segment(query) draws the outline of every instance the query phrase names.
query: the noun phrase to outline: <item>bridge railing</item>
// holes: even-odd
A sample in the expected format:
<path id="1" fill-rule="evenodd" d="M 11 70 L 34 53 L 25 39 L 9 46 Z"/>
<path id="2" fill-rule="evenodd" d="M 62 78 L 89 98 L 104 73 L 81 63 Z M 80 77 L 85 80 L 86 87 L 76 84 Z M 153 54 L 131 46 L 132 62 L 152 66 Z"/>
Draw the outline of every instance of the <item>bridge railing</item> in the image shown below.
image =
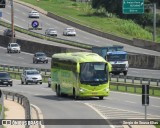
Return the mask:
<path id="1" fill-rule="evenodd" d="M 7 99 L 11 99 L 11 100 L 16 102 L 20 104 L 24 107 L 25 113 L 25 119 L 31 119 L 31 114 L 30 103 L 27 97 L 24 96 L 18 93 L 11 92 L 7 91 L 2 91 L 3 96 L 3 100 L 4 98 Z M 26 125 L 25 128 L 29 128 L 29 125 Z M 4 103 L 2 107 L 4 108 Z"/>

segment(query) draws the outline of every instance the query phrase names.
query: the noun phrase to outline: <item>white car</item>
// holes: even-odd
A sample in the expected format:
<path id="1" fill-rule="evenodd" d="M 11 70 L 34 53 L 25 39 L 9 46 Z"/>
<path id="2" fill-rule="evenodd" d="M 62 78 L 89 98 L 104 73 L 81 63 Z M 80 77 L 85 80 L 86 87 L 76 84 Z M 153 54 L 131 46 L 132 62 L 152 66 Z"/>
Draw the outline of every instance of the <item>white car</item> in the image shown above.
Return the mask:
<path id="1" fill-rule="evenodd" d="M 74 28 L 66 28 L 65 30 L 64 28 L 63 35 L 70 36 L 68 35 L 72 36 L 76 36 L 76 32 Z"/>
<path id="2" fill-rule="evenodd" d="M 39 18 L 39 13 L 37 11 L 33 10 L 30 12 L 29 13 L 29 18 Z"/>
<path id="3" fill-rule="evenodd" d="M 40 72 L 35 69 L 30 69 L 32 70 L 24 70 L 21 76 L 21 84 L 22 84 L 26 83 L 24 84 L 33 83 L 38 84 L 38 83 L 42 84 L 42 77 L 40 73 Z"/>
<path id="4" fill-rule="evenodd" d="M 52 36 L 57 36 L 57 32 L 54 28 L 50 28 L 45 31 L 45 35 Z"/>
<path id="5" fill-rule="evenodd" d="M 9 43 L 7 47 L 7 52 L 10 53 L 14 52 L 18 53 L 22 52 L 21 51 L 20 45 L 19 45 L 16 43 Z"/>

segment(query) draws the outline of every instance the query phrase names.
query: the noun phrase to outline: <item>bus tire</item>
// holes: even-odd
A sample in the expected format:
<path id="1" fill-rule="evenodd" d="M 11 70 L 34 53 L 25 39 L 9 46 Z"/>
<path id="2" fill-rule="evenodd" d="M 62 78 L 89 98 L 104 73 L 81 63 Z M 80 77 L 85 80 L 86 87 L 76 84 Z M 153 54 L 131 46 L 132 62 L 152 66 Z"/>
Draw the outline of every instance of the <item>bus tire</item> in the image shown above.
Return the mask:
<path id="1" fill-rule="evenodd" d="M 73 97 L 76 101 L 78 98 L 78 96 L 76 96 L 76 91 L 74 87 L 73 89 Z"/>
<path id="2" fill-rule="evenodd" d="M 103 96 L 99 96 L 99 100 L 103 100 L 104 97 Z"/>
<path id="3" fill-rule="evenodd" d="M 60 86 L 59 84 L 56 91 L 56 95 L 59 96 L 60 96 Z"/>

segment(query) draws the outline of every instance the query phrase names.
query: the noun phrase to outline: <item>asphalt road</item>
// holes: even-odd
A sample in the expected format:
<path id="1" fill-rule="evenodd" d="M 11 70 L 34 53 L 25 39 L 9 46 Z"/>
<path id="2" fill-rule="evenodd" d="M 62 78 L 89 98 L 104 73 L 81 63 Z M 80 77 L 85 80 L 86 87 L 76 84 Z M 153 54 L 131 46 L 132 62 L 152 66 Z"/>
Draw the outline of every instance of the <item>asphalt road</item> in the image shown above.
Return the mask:
<path id="1" fill-rule="evenodd" d="M 39 107 L 43 113 L 44 119 L 104 119 L 102 118 L 111 119 L 144 119 L 144 106 L 142 106 L 141 99 L 141 95 L 130 94 L 117 92 L 111 92 L 110 96 L 109 97 L 105 97 L 104 100 L 98 100 L 98 98 L 83 99 L 75 101 L 72 97 L 57 97 L 55 93 L 51 90 L 52 89 L 47 87 L 47 84 L 43 83 L 42 85 L 21 85 L 19 80 L 14 80 L 14 82 L 13 87 L 10 87 L 0 86 L 1 89 L 19 93 L 24 95 L 27 96 L 31 104 L 33 104 Z M 150 119 L 160 119 L 160 98 L 152 97 L 150 97 L 150 104 L 147 108 L 147 118 Z M 76 126 L 66 126 L 65 127 L 69 127 L 92 128 L 93 126 L 88 126 L 84 125 L 78 126 L 80 125 Z M 107 127 L 102 125 L 103 126 L 95 126 L 93 127 L 96 128 L 105 128 Z M 48 128 L 54 127 L 52 126 L 45 126 Z M 64 126 L 54 126 L 57 127 L 64 127 Z M 106 126 L 108 127 L 113 127 L 111 126 Z"/>
<path id="2" fill-rule="evenodd" d="M 45 63 L 44 65 L 43 63 L 33 64 L 33 54 L 26 53 L 24 52 L 19 53 L 21 54 L 14 53 L 8 54 L 6 48 L 0 47 L 0 64 L 4 64 L 8 65 L 15 66 L 30 67 L 35 68 L 50 69 L 51 61 L 50 57 L 49 59 L 49 63 L 47 64 Z M 155 78 L 159 79 L 160 74 L 160 70 L 155 70 L 143 69 L 129 68 L 128 72 L 128 76 L 135 76 L 149 78 Z"/>
<path id="3" fill-rule="evenodd" d="M 64 28 L 68 27 L 68 25 L 62 23 L 48 17 L 44 15 L 40 14 L 39 22 L 42 26 L 42 30 L 37 30 L 36 32 L 45 34 L 44 33 L 44 31 L 48 28 L 53 28 L 57 29 L 58 35 L 59 38 L 63 38 L 64 39 L 76 41 L 80 42 L 97 46 L 110 46 L 114 44 L 115 45 L 123 45 L 126 51 L 136 53 L 140 53 L 153 55 L 160 56 L 159 52 L 157 52 L 140 48 L 131 46 L 130 45 L 126 45 L 122 43 L 114 41 L 100 37 L 94 35 L 80 30 L 78 29 L 76 29 L 77 33 L 77 35 L 78 36 L 74 37 L 69 36 L 71 37 L 64 36 L 62 35 Z M 29 8 L 16 3 L 14 3 L 14 21 L 15 25 L 22 27 L 26 29 L 28 29 L 28 25 L 34 20 L 30 18 L 28 18 L 28 14 L 32 9 Z M 2 20 L 9 22 L 11 21 L 11 17 L 10 12 L 11 14 L 11 8 L 9 4 L 8 3 L 5 9 L 3 9 L 3 15 Z"/>

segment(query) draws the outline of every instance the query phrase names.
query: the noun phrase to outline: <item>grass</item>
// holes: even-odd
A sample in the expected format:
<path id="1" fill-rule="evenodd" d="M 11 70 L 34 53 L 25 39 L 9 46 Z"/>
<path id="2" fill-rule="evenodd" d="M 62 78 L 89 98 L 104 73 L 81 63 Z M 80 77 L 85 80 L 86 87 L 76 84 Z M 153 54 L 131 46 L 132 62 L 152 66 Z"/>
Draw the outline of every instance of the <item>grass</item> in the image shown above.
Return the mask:
<path id="1" fill-rule="evenodd" d="M 152 33 L 144 29 L 140 26 L 129 20 L 124 20 L 120 19 L 115 16 L 107 16 L 101 15 L 101 11 L 97 16 L 97 11 L 91 8 L 91 6 L 87 3 L 82 3 L 76 2 L 69 0 L 38 0 L 40 1 L 32 0 L 21 0 L 23 1 L 39 7 L 45 10 L 53 13 L 80 24 L 91 27 L 104 32 L 109 33 L 126 38 L 130 39 L 135 38 L 145 39 L 148 40 L 152 40 Z M 160 42 L 160 36 L 157 36 L 157 41 Z M 158 31 L 157 35 L 160 35 L 158 30 L 157 33 Z"/>
<path id="2" fill-rule="evenodd" d="M 130 93 L 134 93 L 134 87 L 127 87 L 127 92 Z M 119 86 L 118 89 L 118 91 L 125 92 L 126 92 L 125 87 L 126 86 Z M 154 90 L 154 96 L 160 97 L 160 90 Z M 117 86 L 111 85 L 110 84 L 110 89 L 113 91 L 117 91 Z M 142 94 L 142 89 L 140 88 L 136 88 L 136 94 Z M 149 92 L 150 96 L 152 96 L 152 92 L 151 88 Z"/>

